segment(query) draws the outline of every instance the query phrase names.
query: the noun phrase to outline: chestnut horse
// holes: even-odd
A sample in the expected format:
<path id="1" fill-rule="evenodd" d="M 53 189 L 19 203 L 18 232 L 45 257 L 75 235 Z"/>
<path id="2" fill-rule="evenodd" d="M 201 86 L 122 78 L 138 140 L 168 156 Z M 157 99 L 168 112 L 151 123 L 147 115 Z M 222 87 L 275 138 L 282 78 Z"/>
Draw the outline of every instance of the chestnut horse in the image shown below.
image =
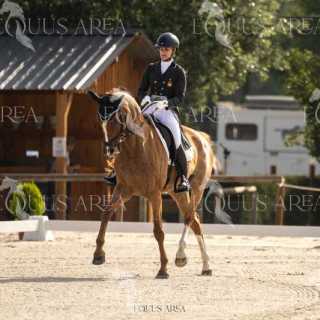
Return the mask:
<path id="1" fill-rule="evenodd" d="M 87 93 L 97 102 L 102 129 L 104 133 L 107 158 L 115 158 L 114 165 L 117 178 L 117 183 L 113 192 L 110 206 L 102 216 L 94 254 L 93 264 L 99 265 L 105 262 L 105 253 L 103 249 L 107 224 L 114 212 L 133 196 L 142 196 L 149 200 L 152 207 L 154 228 L 153 232 L 159 246 L 161 266 L 156 278 L 168 278 L 167 267 L 168 260 L 164 246 L 164 233 L 162 225 L 162 193 L 166 192 L 174 199 L 184 216 L 184 227 L 175 260 L 177 266 L 182 267 L 186 265 L 187 259 L 185 252 L 188 229 L 191 228 L 195 234 L 200 248 L 203 265 L 201 275 L 212 275 L 209 265 L 209 257 L 207 253 L 199 218 L 196 210 L 216 164 L 216 159 L 212 150 L 212 143 L 208 135 L 184 126 L 183 129 L 192 146 L 194 155 L 192 160 L 188 161 L 188 173 L 192 190 L 190 194 L 188 192 L 174 193 L 174 185 L 176 178 L 176 173 L 174 168 L 168 182 L 168 156 L 154 127 L 143 115 L 137 102 L 128 92 L 118 89 L 114 89 L 101 97 L 91 91 Z"/>

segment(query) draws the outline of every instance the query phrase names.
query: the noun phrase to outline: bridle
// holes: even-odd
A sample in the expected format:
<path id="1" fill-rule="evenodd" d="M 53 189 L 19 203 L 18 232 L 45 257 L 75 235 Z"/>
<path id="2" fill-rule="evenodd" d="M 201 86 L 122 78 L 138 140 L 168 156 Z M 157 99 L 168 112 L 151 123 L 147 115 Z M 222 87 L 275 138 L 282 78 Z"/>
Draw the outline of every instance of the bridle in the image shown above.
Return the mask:
<path id="1" fill-rule="evenodd" d="M 116 115 L 118 118 L 117 120 L 120 125 L 120 130 L 118 134 L 110 140 L 104 142 L 104 153 L 107 158 L 112 159 L 116 157 L 116 155 L 120 153 L 120 146 L 129 136 L 133 134 L 128 128 L 125 121 L 119 117 L 118 111 L 119 112 L 120 111 L 120 107 L 119 106 L 116 110 L 106 116 L 103 116 L 98 112 L 99 117 L 101 122 L 108 121 L 112 120 Z M 114 151 L 117 150 L 117 152 Z"/>

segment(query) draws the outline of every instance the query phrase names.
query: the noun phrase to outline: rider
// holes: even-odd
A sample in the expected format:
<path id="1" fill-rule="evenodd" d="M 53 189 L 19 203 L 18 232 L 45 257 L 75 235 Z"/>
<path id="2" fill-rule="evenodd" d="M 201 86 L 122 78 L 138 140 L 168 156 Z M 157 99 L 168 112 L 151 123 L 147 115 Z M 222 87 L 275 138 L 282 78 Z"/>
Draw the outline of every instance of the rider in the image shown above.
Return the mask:
<path id="1" fill-rule="evenodd" d="M 138 93 L 138 98 L 144 114 L 148 114 L 152 113 L 156 119 L 169 128 L 173 136 L 176 150 L 175 163 L 178 177 L 178 183 L 176 187 L 178 192 L 190 191 L 190 185 L 187 176 L 187 160 L 182 146 L 180 126 L 178 118 L 178 107 L 182 102 L 185 96 L 186 90 L 186 73 L 184 69 L 175 62 L 173 58 L 177 48 L 179 48 L 179 40 L 177 36 L 167 31 L 159 36 L 155 45 L 159 49 L 161 61 L 149 64 L 143 76 Z M 166 108 L 155 110 L 150 103 L 152 100 L 152 96 L 157 96 L 157 99 L 166 100 L 168 104 Z"/>
<path id="2" fill-rule="evenodd" d="M 155 45 L 159 50 L 161 61 L 149 64 L 144 73 L 138 92 L 138 99 L 144 114 L 153 113 L 154 117 L 170 129 L 173 136 L 176 150 L 175 162 L 178 178 L 178 182 L 176 188 L 177 192 L 189 191 L 191 188 L 187 176 L 187 160 L 182 146 L 181 139 L 180 125 L 177 117 L 178 107 L 182 102 L 185 96 L 186 90 L 186 73 L 184 69 L 174 61 L 173 57 L 180 43 L 178 37 L 170 32 L 166 32 L 159 36 Z M 159 109 L 154 112 L 154 108 L 147 108 L 152 100 L 152 96 L 157 96 L 166 101 L 168 106 L 164 109 Z M 115 175 L 105 178 L 108 183 L 113 184 L 116 182 Z"/>

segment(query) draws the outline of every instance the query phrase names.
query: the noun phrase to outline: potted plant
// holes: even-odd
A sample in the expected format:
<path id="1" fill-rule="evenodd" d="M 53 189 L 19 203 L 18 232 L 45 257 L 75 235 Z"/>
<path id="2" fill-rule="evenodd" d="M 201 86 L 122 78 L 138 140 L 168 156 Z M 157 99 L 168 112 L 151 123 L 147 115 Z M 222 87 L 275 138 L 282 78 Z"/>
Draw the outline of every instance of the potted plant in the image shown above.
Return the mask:
<path id="1" fill-rule="evenodd" d="M 10 213 L 14 216 L 15 220 L 25 220 L 30 218 L 30 216 L 42 216 L 45 212 L 45 202 L 43 198 L 40 190 L 37 185 L 33 182 L 25 182 L 23 183 L 18 183 L 14 192 L 10 196 L 8 203 L 8 209 Z M 19 233 L 20 241 L 23 237 L 24 233 L 23 232 Z"/>

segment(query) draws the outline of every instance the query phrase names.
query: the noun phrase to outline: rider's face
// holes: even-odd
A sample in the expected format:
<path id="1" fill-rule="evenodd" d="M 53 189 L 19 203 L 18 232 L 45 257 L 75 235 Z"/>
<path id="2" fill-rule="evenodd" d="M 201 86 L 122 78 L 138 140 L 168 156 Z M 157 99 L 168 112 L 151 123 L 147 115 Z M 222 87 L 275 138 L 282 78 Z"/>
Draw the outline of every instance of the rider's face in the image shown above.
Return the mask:
<path id="1" fill-rule="evenodd" d="M 163 61 L 167 60 L 171 58 L 173 53 L 173 48 L 160 47 L 159 51 L 160 53 L 160 57 L 162 61 Z"/>

